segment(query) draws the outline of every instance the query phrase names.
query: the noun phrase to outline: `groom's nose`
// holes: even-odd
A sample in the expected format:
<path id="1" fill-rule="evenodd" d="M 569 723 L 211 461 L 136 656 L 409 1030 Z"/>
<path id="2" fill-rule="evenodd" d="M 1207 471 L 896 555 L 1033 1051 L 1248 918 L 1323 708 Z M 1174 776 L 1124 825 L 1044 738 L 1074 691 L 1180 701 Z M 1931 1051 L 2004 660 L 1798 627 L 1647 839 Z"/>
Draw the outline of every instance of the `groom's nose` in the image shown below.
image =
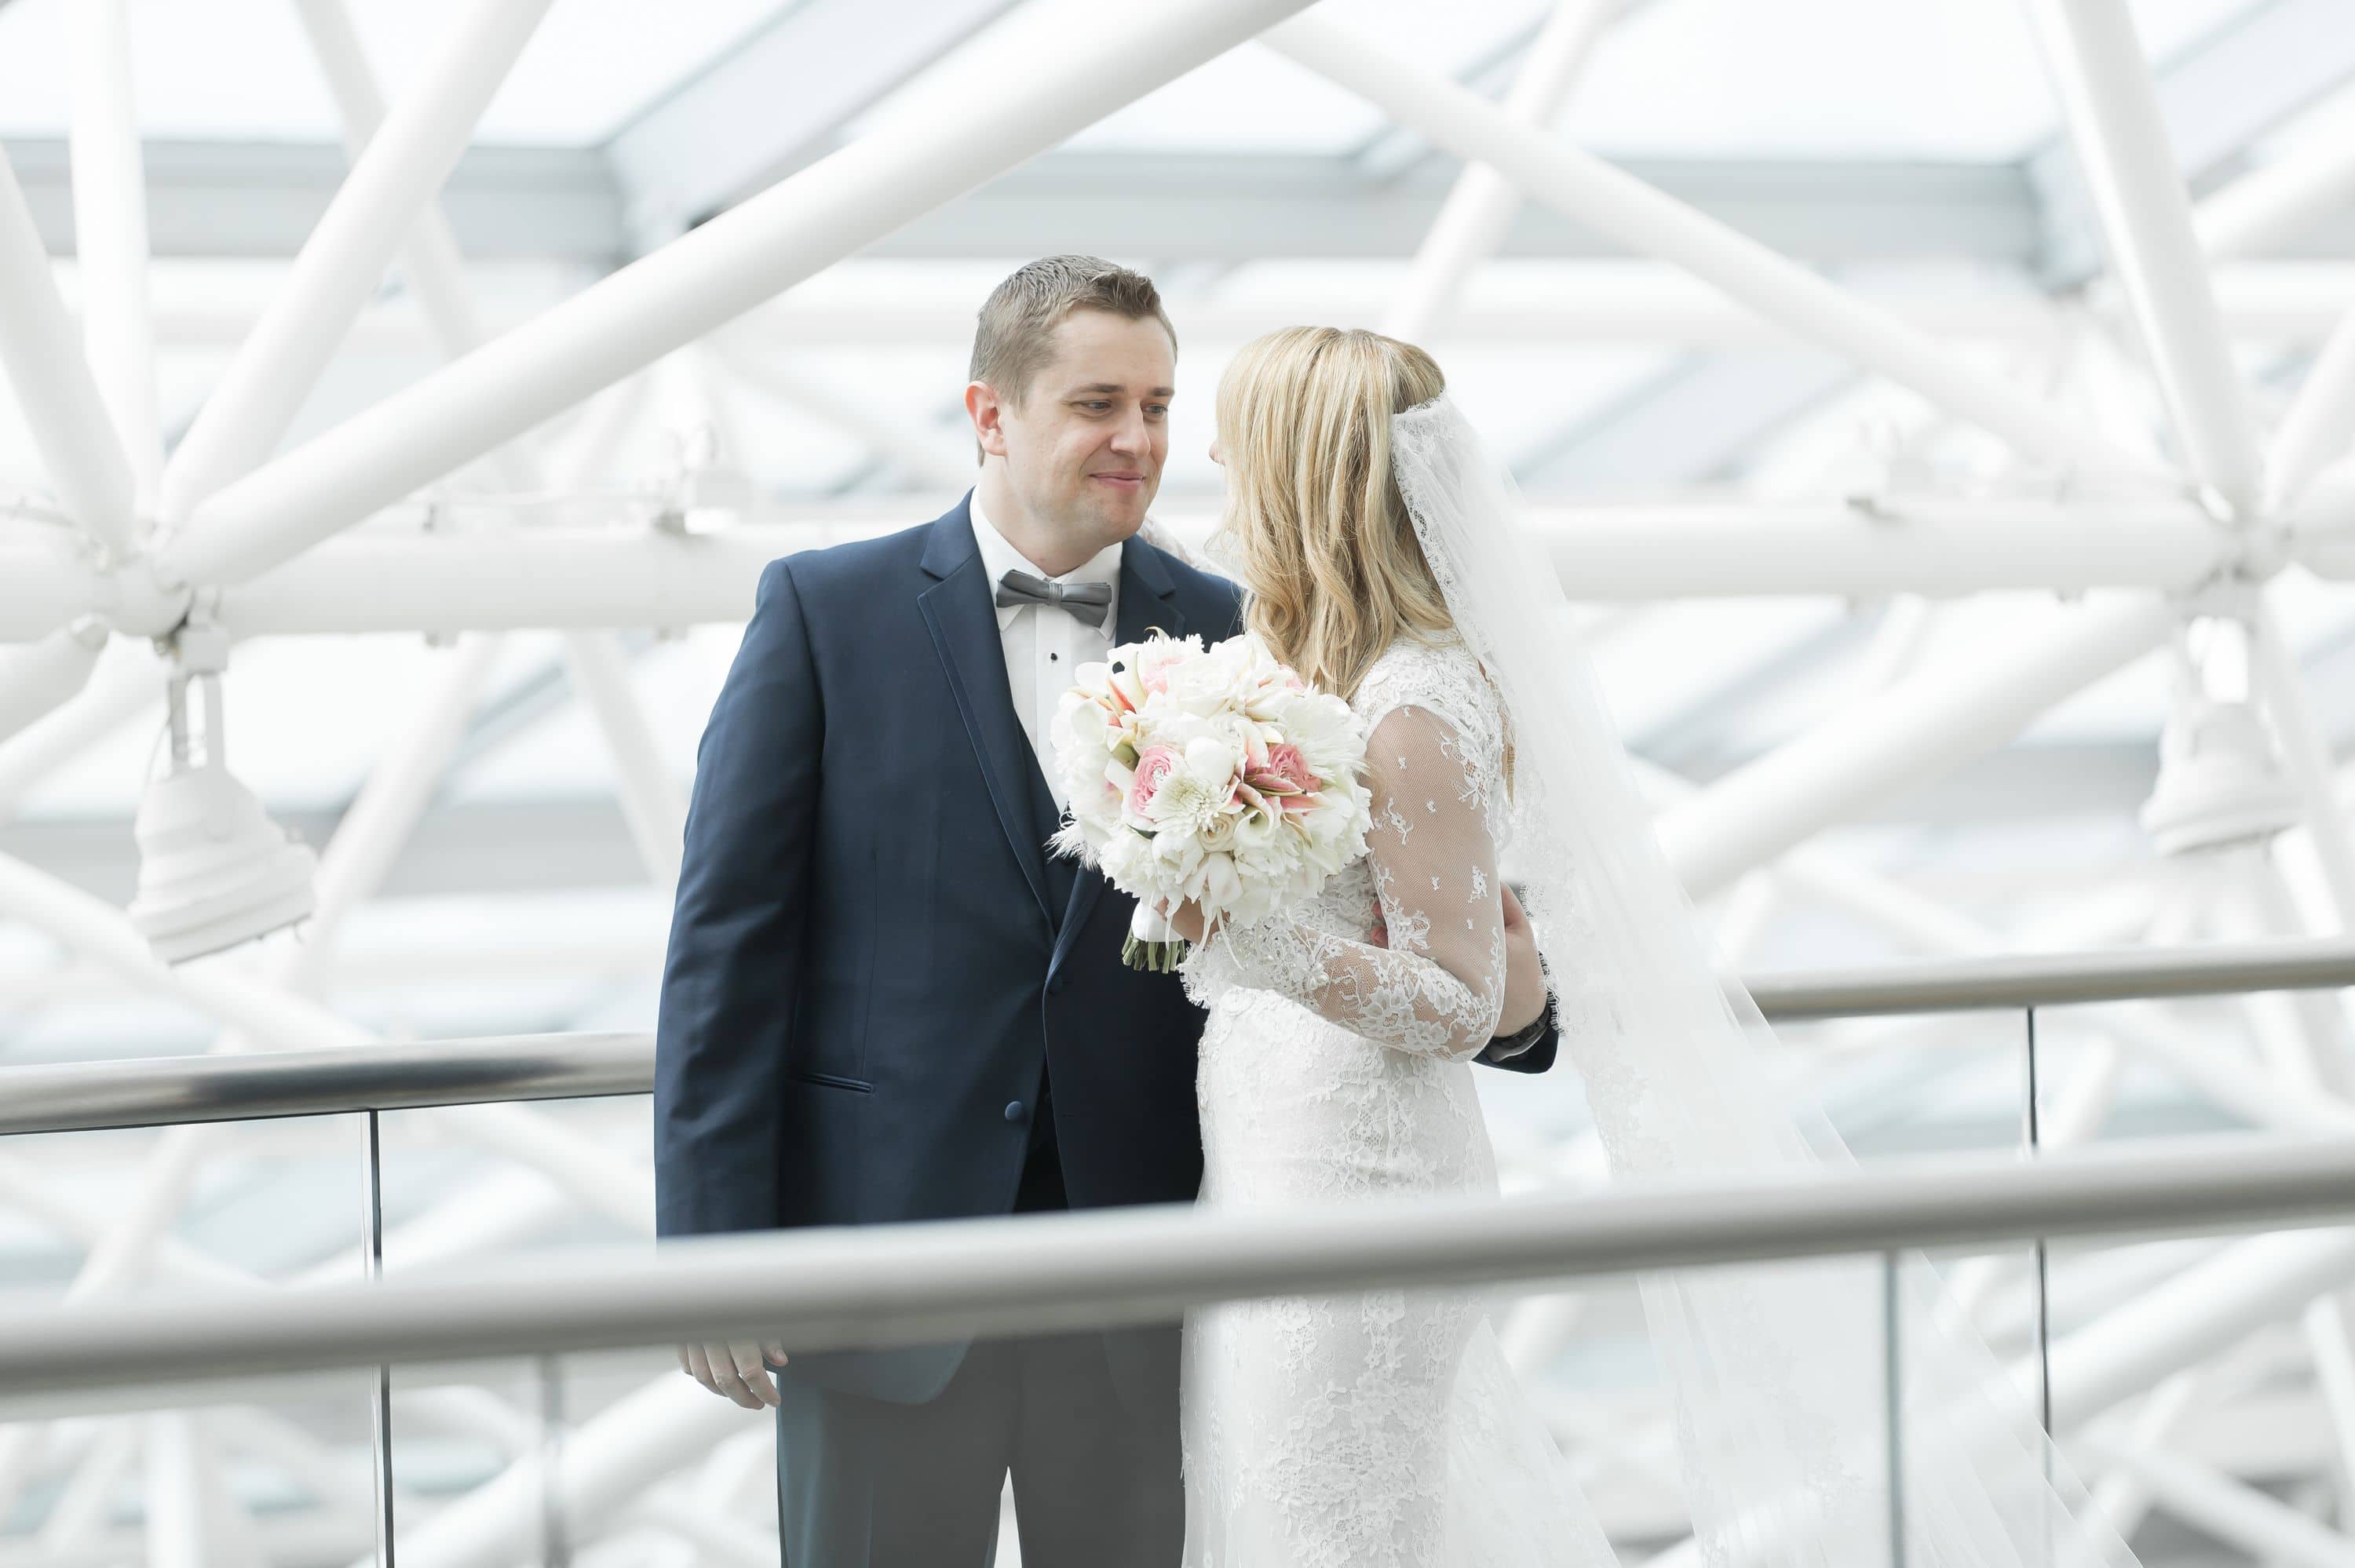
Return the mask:
<path id="1" fill-rule="evenodd" d="M 1143 454 L 1149 451 L 1151 443 L 1150 429 L 1141 409 L 1131 409 L 1114 423 L 1108 443 L 1111 450 L 1124 455 Z"/>

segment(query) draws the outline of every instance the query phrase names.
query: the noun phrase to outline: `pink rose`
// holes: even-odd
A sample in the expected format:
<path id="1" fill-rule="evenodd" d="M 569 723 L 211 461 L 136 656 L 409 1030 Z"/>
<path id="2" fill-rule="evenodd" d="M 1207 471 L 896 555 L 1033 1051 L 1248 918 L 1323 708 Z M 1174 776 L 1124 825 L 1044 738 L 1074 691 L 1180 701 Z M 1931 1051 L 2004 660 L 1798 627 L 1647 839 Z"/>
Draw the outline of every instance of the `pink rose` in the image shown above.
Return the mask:
<path id="1" fill-rule="evenodd" d="M 1165 745 L 1156 745 L 1147 747 L 1141 753 L 1127 798 L 1128 808 L 1142 816 L 1168 776 L 1178 767 L 1180 758 L 1174 748 Z"/>
<path id="2" fill-rule="evenodd" d="M 1265 763 L 1251 771 L 1246 782 L 1263 795 L 1275 799 L 1309 796 L 1321 788 L 1321 780 L 1310 768 L 1295 745 L 1284 743 L 1270 747 Z"/>

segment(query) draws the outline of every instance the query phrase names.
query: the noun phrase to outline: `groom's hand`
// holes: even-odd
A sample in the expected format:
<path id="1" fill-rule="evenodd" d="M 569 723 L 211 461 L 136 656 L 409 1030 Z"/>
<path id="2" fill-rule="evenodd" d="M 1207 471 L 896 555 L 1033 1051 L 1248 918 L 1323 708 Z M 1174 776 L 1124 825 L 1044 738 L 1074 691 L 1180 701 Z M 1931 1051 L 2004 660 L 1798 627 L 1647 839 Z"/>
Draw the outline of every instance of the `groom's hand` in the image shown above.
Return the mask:
<path id="1" fill-rule="evenodd" d="M 777 1366 L 783 1366 L 788 1359 L 781 1344 L 765 1344 L 709 1342 L 681 1345 L 677 1352 L 681 1367 L 702 1386 L 748 1409 L 778 1406 L 782 1398 L 763 1363 L 763 1355 Z"/>
<path id="2" fill-rule="evenodd" d="M 1507 945 L 1507 973 L 1505 993 L 1496 1031 L 1500 1037 L 1514 1034 L 1536 1022 L 1548 1005 L 1549 990 L 1531 927 L 1509 885 L 1502 889 L 1503 924 Z"/>

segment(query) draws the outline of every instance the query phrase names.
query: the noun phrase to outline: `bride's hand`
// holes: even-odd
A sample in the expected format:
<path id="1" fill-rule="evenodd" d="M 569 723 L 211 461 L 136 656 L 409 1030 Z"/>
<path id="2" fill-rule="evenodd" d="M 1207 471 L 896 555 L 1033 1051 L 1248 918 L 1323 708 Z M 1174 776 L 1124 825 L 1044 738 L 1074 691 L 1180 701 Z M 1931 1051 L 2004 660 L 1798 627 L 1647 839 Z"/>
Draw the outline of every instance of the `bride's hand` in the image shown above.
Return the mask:
<path id="1" fill-rule="evenodd" d="M 1507 948 L 1507 970 L 1505 994 L 1495 1033 L 1501 1036 L 1515 1033 L 1533 1023 L 1544 1012 L 1548 998 L 1547 980 L 1540 962 L 1532 928 L 1509 885 L 1502 890 L 1503 918 Z"/>

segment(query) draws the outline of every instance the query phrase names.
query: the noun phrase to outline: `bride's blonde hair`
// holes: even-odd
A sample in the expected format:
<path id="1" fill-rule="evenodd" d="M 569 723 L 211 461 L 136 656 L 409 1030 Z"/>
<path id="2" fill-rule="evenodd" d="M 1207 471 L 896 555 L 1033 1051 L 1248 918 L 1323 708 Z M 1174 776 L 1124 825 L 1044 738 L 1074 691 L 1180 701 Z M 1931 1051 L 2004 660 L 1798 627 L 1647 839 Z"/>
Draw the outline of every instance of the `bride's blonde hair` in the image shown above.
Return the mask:
<path id="1" fill-rule="evenodd" d="M 1432 576 L 1391 469 L 1391 417 L 1442 394 L 1445 381 L 1435 361 L 1419 347 L 1369 331 L 1303 326 L 1279 330 L 1245 344 L 1226 369 L 1217 397 L 1216 425 L 1228 482 L 1224 526 L 1235 539 L 1248 597 L 1246 622 L 1285 663 L 1317 686 L 1349 698 L 1380 654 L 1401 634 L 1435 639 L 1454 627 L 1441 590 Z"/>

